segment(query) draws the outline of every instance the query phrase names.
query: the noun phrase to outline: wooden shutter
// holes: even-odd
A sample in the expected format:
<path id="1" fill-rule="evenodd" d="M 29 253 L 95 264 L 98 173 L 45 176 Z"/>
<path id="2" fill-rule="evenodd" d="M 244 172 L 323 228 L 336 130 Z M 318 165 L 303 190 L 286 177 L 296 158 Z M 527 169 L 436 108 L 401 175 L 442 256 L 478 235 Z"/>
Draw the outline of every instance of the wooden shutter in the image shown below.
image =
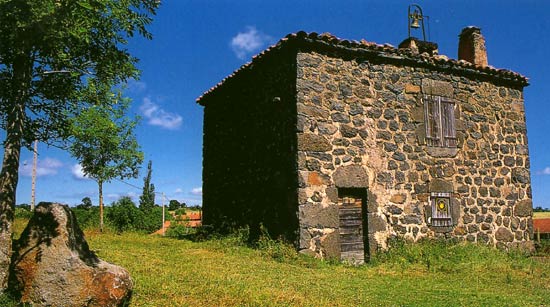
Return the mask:
<path id="1" fill-rule="evenodd" d="M 424 95 L 426 135 L 427 143 L 430 146 L 445 147 L 456 147 L 457 143 L 456 138 L 456 133 L 454 112 L 455 104 L 450 99 L 437 96 Z"/>
<path id="2" fill-rule="evenodd" d="M 456 133 L 454 112 L 455 104 L 450 100 L 445 98 L 441 98 L 440 101 L 441 108 L 442 130 L 442 145 L 445 147 L 456 147 L 457 144 L 456 139 Z"/>
<path id="3" fill-rule="evenodd" d="M 438 146 L 440 142 L 439 141 L 440 130 L 439 127 L 439 109 L 438 104 L 437 97 L 427 95 L 424 97 L 425 103 L 426 132 L 426 136 L 427 142 L 429 146 Z"/>
<path id="4" fill-rule="evenodd" d="M 453 225 L 451 213 L 451 197 L 450 193 L 431 193 L 430 198 L 432 209 L 431 226 L 441 227 L 451 226 Z"/>

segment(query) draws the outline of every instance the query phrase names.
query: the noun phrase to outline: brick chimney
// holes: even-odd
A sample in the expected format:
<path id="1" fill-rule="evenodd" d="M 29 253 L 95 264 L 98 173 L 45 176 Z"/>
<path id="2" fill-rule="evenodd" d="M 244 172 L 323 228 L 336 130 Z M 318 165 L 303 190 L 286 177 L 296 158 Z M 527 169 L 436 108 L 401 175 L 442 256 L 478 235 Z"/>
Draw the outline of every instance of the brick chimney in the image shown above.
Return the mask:
<path id="1" fill-rule="evenodd" d="M 470 26 L 463 29 L 459 36 L 459 40 L 458 55 L 459 60 L 464 60 L 479 66 L 488 66 L 487 53 L 485 45 L 485 40 L 481 33 L 480 28 L 474 26 Z"/>

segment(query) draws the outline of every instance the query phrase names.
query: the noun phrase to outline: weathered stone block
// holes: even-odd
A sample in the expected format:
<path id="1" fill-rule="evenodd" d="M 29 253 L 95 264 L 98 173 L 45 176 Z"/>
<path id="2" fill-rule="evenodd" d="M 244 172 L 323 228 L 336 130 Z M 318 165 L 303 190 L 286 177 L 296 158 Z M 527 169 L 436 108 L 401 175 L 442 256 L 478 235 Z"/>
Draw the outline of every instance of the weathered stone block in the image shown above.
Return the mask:
<path id="1" fill-rule="evenodd" d="M 327 123 L 321 122 L 320 124 L 319 122 L 317 127 L 320 134 L 327 135 L 333 135 L 338 130 L 336 126 L 331 123 Z"/>
<path id="2" fill-rule="evenodd" d="M 398 215 L 402 213 L 403 213 L 403 209 L 400 208 L 400 207 L 393 205 L 391 205 L 387 207 L 388 212 L 392 214 L 393 215 Z"/>
<path id="3" fill-rule="evenodd" d="M 356 128 L 346 125 L 342 124 L 341 126 L 340 124 L 340 131 L 343 137 L 352 138 L 356 136 L 358 132 Z"/>
<path id="4" fill-rule="evenodd" d="M 329 117 L 329 112 L 326 110 L 319 107 L 315 106 L 304 105 L 303 103 L 298 103 L 297 106 L 297 110 L 298 114 L 305 115 L 315 118 L 320 119 L 328 119 Z"/>
<path id="5" fill-rule="evenodd" d="M 398 204 L 402 204 L 406 201 L 407 197 L 405 194 L 399 193 L 400 194 L 395 194 L 391 196 L 390 201 L 390 202 Z"/>
<path id="6" fill-rule="evenodd" d="M 333 180 L 336 187 L 347 188 L 364 188 L 368 187 L 369 178 L 364 168 L 360 165 L 350 165 L 346 166 L 342 166 L 337 168 L 333 175 Z"/>
<path id="7" fill-rule="evenodd" d="M 422 219 L 420 216 L 416 215 L 405 215 L 403 218 L 403 223 L 406 224 L 415 224 L 419 225 L 422 224 Z"/>
<path id="8" fill-rule="evenodd" d="M 338 201 L 338 189 L 335 187 L 327 187 L 325 190 L 326 195 L 329 200 L 334 203 L 337 203 Z"/>
<path id="9" fill-rule="evenodd" d="M 385 219 L 379 215 L 375 213 L 368 213 L 368 219 L 367 223 L 368 227 L 368 233 L 371 234 L 380 231 L 385 231 L 387 228 L 387 223 Z"/>
<path id="10" fill-rule="evenodd" d="M 512 181 L 516 183 L 529 183 L 530 181 L 529 169 L 523 168 L 517 167 L 512 169 Z"/>
<path id="11" fill-rule="evenodd" d="M 434 95 L 446 97 L 453 97 L 454 91 L 452 84 L 442 81 L 437 80 L 433 80 L 425 78 L 426 79 L 422 79 L 422 93 L 429 95 Z"/>
<path id="12" fill-rule="evenodd" d="M 78 307 L 82 306 L 99 307 L 127 306 L 132 293 L 133 283 L 127 270 L 99 259 L 90 249 L 72 211 L 66 205 L 43 203 L 37 206 L 33 217 L 15 245 L 13 259 L 13 275 L 11 279 L 9 288 L 21 296 L 21 303 L 29 303 L 33 306 L 55 306 Z"/>
<path id="13" fill-rule="evenodd" d="M 405 87 L 405 93 L 410 94 L 415 94 L 420 93 L 420 86 L 410 84 L 406 84 Z"/>
<path id="14" fill-rule="evenodd" d="M 332 150 L 332 147 L 329 141 L 323 136 L 317 134 L 305 133 L 300 133 L 297 137 L 298 146 L 298 150 L 302 151 L 323 152 Z"/>
<path id="15" fill-rule="evenodd" d="M 325 258 L 330 259 L 340 259 L 341 248 L 340 250 L 339 234 L 336 230 L 335 232 L 328 233 L 322 236 L 321 236 L 320 240 L 321 250 Z"/>
<path id="16" fill-rule="evenodd" d="M 310 243 L 312 238 L 311 234 L 307 228 L 300 228 L 299 241 L 299 248 L 302 249 L 309 249 L 310 247 Z"/>
<path id="17" fill-rule="evenodd" d="M 497 240 L 503 242 L 513 242 L 514 240 L 514 234 L 507 228 L 503 227 L 499 227 L 495 234 L 496 241 Z"/>
<path id="18" fill-rule="evenodd" d="M 516 203 L 514 210 L 514 215 L 520 217 L 527 217 L 532 216 L 533 212 L 532 203 L 531 199 L 526 199 Z"/>
<path id="19" fill-rule="evenodd" d="M 453 183 L 449 181 L 443 180 L 445 179 L 433 178 L 429 183 L 429 191 L 432 192 L 453 192 Z"/>
<path id="20" fill-rule="evenodd" d="M 370 213 L 374 213 L 378 212 L 379 203 L 378 205 L 378 203 L 376 194 L 372 193 L 371 190 L 368 190 L 367 193 L 367 212 Z"/>
<path id="21" fill-rule="evenodd" d="M 326 185 L 328 184 L 330 179 L 327 175 L 314 171 L 308 173 L 307 185 L 312 186 Z"/>
<path id="22" fill-rule="evenodd" d="M 332 205 L 324 206 L 320 204 L 316 204 L 308 203 L 308 204 L 299 206 L 299 211 L 300 223 L 301 227 L 326 228 L 335 228 L 339 227 L 339 221 L 338 208 L 336 204 Z"/>

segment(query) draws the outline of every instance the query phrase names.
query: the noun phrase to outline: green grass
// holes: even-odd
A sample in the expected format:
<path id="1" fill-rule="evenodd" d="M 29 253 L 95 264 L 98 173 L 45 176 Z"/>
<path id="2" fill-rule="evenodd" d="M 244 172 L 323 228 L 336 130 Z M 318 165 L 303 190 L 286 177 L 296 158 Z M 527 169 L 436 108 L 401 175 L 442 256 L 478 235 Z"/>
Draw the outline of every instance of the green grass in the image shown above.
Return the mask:
<path id="1" fill-rule="evenodd" d="M 550 269 L 548 265 L 536 262 L 519 255 L 508 255 L 492 249 L 469 245 L 423 244 L 415 246 L 405 245 L 397 248 L 397 252 L 382 255 L 373 265 L 354 267 L 318 261 L 297 256 L 281 258 L 279 252 L 252 249 L 241 245 L 234 239 L 213 240 L 201 243 L 128 233 L 122 235 L 106 234 L 89 235 L 88 241 L 103 259 L 122 265 L 130 271 L 135 281 L 135 288 L 132 306 L 480 306 L 531 306 L 550 305 Z"/>
<path id="2" fill-rule="evenodd" d="M 325 262 L 297 255 L 286 245 L 270 240 L 262 241 L 260 249 L 253 249 L 242 244 L 242 239 L 236 236 L 199 242 L 133 233 L 124 233 L 120 235 L 113 233 L 86 232 L 88 242 L 102 259 L 123 266 L 129 270 L 135 283 L 131 307 L 158 306 L 340 306 L 550 306 L 550 264 L 535 261 L 518 254 L 508 254 L 480 246 L 439 242 L 426 242 L 412 246 L 401 241 L 392 242 L 395 248 L 391 252 L 382 254 L 369 265 L 354 267 L 331 262 Z"/>
<path id="3" fill-rule="evenodd" d="M 534 218 L 550 218 L 550 212 L 534 212 L 533 215 Z"/>

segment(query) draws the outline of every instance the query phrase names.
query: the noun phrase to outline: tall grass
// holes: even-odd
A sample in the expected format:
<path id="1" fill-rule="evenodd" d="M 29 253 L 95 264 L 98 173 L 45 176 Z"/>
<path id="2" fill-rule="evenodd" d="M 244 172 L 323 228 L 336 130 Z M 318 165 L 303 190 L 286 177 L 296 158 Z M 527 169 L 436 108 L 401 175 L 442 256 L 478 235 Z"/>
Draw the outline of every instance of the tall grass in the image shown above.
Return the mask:
<path id="1" fill-rule="evenodd" d="M 158 306 L 287 306 L 305 307 L 342 306 L 550 306 L 550 266 L 546 263 L 540 263 L 520 254 L 510 254 L 478 245 L 440 241 L 425 241 L 413 245 L 400 240 L 392 241 L 392 250 L 378 254 L 368 265 L 357 267 L 332 262 L 313 259 L 296 253 L 291 245 L 264 235 L 255 247 L 248 245 L 246 229 L 224 237 L 201 234 L 198 238 L 180 240 L 173 238 L 147 235 L 131 232 L 119 234 L 109 231 L 103 233 L 87 230 L 86 235 L 90 246 L 103 259 L 129 269 L 135 284 L 131 307 Z"/>

